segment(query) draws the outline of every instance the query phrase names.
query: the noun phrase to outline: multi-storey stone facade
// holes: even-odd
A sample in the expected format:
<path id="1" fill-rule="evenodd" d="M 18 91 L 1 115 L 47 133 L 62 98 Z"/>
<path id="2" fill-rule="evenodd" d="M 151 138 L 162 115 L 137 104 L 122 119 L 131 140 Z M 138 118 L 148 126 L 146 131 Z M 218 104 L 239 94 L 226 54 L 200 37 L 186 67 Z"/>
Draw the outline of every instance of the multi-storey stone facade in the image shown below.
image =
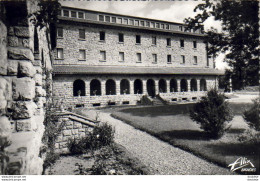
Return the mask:
<path id="1" fill-rule="evenodd" d="M 55 96 L 63 99 L 64 105 L 68 107 L 82 106 L 93 107 L 99 106 L 127 104 L 134 105 L 138 103 L 143 95 L 149 95 L 151 98 L 157 95 L 169 102 L 173 102 L 187 100 L 198 100 L 209 88 L 218 86 L 217 80 L 217 76 L 223 73 L 215 69 L 213 61 L 207 57 L 206 49 L 205 36 L 198 31 L 186 32 L 183 24 L 136 17 L 93 11 L 63 7 L 59 17 L 59 23 L 57 27 L 57 48 L 54 52 L 54 75 L 53 91 Z"/>

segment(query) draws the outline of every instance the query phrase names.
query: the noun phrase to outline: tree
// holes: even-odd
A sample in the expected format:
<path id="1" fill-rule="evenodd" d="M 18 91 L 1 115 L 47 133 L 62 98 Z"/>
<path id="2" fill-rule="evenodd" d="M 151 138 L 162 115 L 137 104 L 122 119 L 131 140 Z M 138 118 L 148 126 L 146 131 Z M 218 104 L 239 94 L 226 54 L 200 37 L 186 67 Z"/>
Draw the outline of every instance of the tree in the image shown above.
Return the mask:
<path id="1" fill-rule="evenodd" d="M 233 117 L 228 103 L 225 100 L 224 94 L 218 93 L 216 89 L 211 89 L 213 90 L 208 91 L 206 96 L 201 98 L 200 102 L 199 102 L 194 105 L 194 109 L 190 112 L 190 116 L 192 120 L 199 124 L 200 124 L 201 129 L 202 129 L 207 133 L 210 138 L 218 138 L 222 136 L 227 128 L 227 127 L 226 123 L 232 120 Z"/>
<path id="2" fill-rule="evenodd" d="M 259 2 L 255 0 L 249 1 L 229 1 L 231 0 L 214 1 L 206 0 L 205 3 L 197 5 L 194 10 L 194 12 L 200 11 L 194 18 L 188 18 L 184 20 L 187 25 L 187 29 L 201 29 L 207 36 L 206 41 L 208 45 L 207 52 L 208 50 L 208 55 L 215 57 L 220 53 L 225 53 L 226 55 L 225 60 L 231 68 L 233 81 L 236 89 L 241 89 L 248 85 L 258 85 L 258 80 L 259 62 L 258 58 L 259 54 L 259 37 L 258 12 Z M 218 32 L 216 29 L 212 28 L 209 30 L 205 31 L 203 23 L 210 17 L 214 17 L 215 21 L 221 21 L 222 28 L 222 32 Z"/>

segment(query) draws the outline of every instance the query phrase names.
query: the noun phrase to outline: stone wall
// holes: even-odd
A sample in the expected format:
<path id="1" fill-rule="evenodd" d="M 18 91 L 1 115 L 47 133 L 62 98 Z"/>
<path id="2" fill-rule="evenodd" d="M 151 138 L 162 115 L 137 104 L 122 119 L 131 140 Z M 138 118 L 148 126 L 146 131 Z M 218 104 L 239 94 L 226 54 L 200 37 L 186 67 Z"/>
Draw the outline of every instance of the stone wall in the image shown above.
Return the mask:
<path id="1" fill-rule="evenodd" d="M 2 12 L 5 16 L 0 16 L 0 67 L 0 108 L 1 112 L 0 117 L 0 137 L 4 136 L 2 127 L 9 127 L 9 139 L 12 143 L 6 150 L 9 154 L 10 159 L 7 174 L 42 174 L 42 169 L 43 159 L 39 157 L 40 147 L 43 145 L 41 140 L 44 132 L 44 127 L 43 123 L 45 114 L 44 111 L 44 105 L 46 101 L 46 93 L 44 79 L 46 76 L 46 70 L 50 69 L 50 56 L 45 55 L 50 52 L 48 46 L 46 26 L 42 29 L 36 28 L 33 24 L 32 17 L 27 15 L 38 10 L 37 1 L 28 0 L 21 2 L 4 2 L 0 4 Z M 35 37 L 39 41 L 34 41 Z M 34 44 L 38 42 L 38 47 Z M 46 53 L 41 56 L 41 52 Z"/>
<path id="2" fill-rule="evenodd" d="M 107 28 L 103 26 L 101 27 L 96 27 L 89 25 L 85 25 L 72 24 L 68 25 L 60 23 L 59 26 L 63 28 L 63 38 L 57 38 L 57 48 L 63 48 L 64 59 L 57 60 L 59 59 L 54 60 L 54 64 L 71 64 L 98 65 L 137 66 L 144 66 L 167 67 L 201 67 L 205 68 L 207 65 L 206 46 L 202 37 L 193 37 L 177 35 L 169 35 L 156 32 L 143 32 L 138 30 L 112 29 L 111 27 Z M 79 60 L 79 50 L 82 49 L 86 51 L 86 61 Z M 79 29 L 85 29 L 85 39 L 79 39 Z M 100 51 L 106 51 L 106 61 L 101 61 Z M 124 43 L 119 42 L 118 33 L 124 33 Z M 105 31 L 105 41 L 100 41 L 100 31 Z M 121 62 L 119 58 L 119 52 L 124 52 L 125 61 Z M 142 63 L 137 62 L 137 58 L 136 53 L 141 53 L 142 59 Z M 141 44 L 136 44 L 136 35 L 141 35 Z M 152 45 L 152 36 L 156 36 L 157 40 L 156 45 Z M 167 63 L 167 55 L 172 55 L 172 63 Z M 152 54 L 157 54 L 157 63 L 153 62 Z M 184 48 L 180 47 L 180 39 L 184 39 Z M 198 63 L 194 65 L 193 56 L 197 56 Z M 171 38 L 171 46 L 167 46 L 167 38 Z M 185 64 L 182 64 L 181 54 L 185 56 Z M 197 41 L 197 48 L 193 48 L 193 41 Z M 209 67 L 213 68 L 212 59 L 209 63 Z"/>

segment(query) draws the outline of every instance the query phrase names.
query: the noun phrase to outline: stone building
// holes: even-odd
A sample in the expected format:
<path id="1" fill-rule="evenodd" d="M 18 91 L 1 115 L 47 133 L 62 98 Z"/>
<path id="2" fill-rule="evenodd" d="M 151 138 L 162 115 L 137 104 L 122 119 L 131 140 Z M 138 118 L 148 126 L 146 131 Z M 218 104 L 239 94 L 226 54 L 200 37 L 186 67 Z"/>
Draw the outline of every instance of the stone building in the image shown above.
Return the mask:
<path id="1" fill-rule="evenodd" d="M 223 73 L 215 69 L 213 60 L 207 56 L 205 39 L 205 35 L 198 31 L 185 31 L 185 24 L 144 18 L 66 7 L 62 7 L 59 17 L 59 23 L 57 29 L 57 47 L 53 53 L 55 58 L 53 64 L 53 92 L 56 97 L 62 99 L 65 107 L 95 107 L 111 105 L 137 105 L 143 95 L 148 95 L 152 101 L 159 98 L 169 103 L 180 101 L 191 101 L 198 100 L 206 91 L 212 87 L 218 87 L 217 76 Z"/>

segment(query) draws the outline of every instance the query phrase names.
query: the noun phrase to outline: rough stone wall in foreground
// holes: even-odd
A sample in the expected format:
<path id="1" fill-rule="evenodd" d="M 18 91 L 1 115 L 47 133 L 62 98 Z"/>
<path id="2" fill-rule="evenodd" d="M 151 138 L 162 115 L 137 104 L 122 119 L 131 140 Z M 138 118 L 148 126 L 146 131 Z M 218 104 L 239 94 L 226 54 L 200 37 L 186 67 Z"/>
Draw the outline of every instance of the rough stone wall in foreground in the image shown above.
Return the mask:
<path id="1" fill-rule="evenodd" d="M 30 19 L 27 15 L 37 10 L 37 1 L 25 1 L 23 2 L 0 4 L 6 18 L 0 19 L 0 107 L 1 111 L 0 118 L 0 136 L 4 136 L 8 133 L 8 138 L 12 143 L 6 150 L 9 154 L 10 161 L 7 168 L 8 170 L 7 174 L 42 174 L 42 169 L 43 159 L 39 157 L 40 148 L 42 145 L 42 138 L 44 130 L 44 105 L 46 101 L 46 91 L 43 79 L 46 77 L 45 70 L 51 68 L 45 66 L 50 64 L 50 57 L 46 55 L 49 52 L 46 34 L 46 28 L 36 30 Z M 35 45 L 34 37 L 38 39 L 39 46 Z M 35 47 L 39 47 L 39 50 L 35 50 Z M 46 54 L 41 56 L 41 52 Z M 6 128 L 3 132 L 2 128 Z M 37 33 L 35 37 L 35 30 Z"/>

